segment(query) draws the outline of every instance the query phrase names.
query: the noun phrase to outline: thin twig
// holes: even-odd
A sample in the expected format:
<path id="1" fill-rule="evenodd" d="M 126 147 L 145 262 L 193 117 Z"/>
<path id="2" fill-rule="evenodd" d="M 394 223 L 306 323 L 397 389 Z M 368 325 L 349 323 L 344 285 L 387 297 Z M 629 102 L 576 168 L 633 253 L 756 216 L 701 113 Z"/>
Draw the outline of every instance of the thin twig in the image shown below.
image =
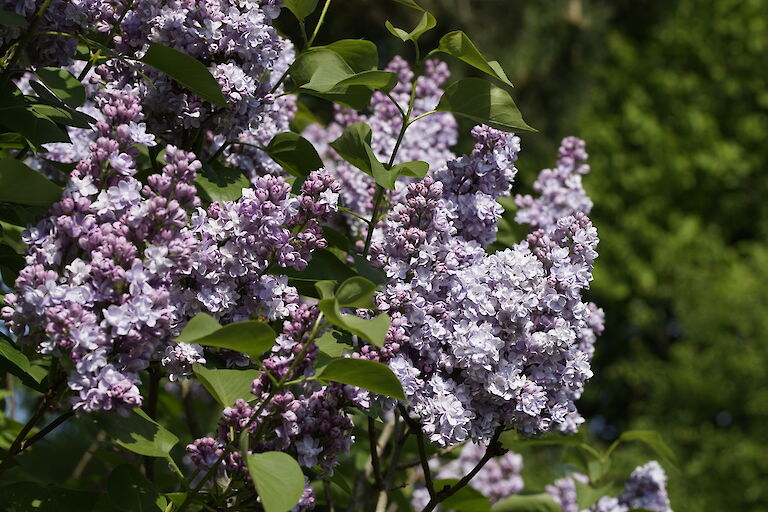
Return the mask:
<path id="1" fill-rule="evenodd" d="M 311 37 L 307 43 L 307 48 L 311 47 L 315 39 L 318 34 L 320 28 L 324 21 L 327 12 L 331 2 L 331 0 L 326 0 L 319 19 L 314 29 L 313 33 Z"/>
<path id="2" fill-rule="evenodd" d="M 72 480 L 76 481 L 79 480 L 91 460 L 92 460 L 94 452 L 98 449 L 99 445 L 107 439 L 107 435 L 105 431 L 100 431 L 96 437 L 78 462 L 68 480 Z"/>
<path id="3" fill-rule="evenodd" d="M 420 425 L 411 419 L 404 407 L 399 405 L 400 410 L 403 417 L 410 427 L 416 436 L 420 461 L 425 480 L 425 484 L 432 501 L 435 497 L 435 491 L 428 459 L 426 455 L 426 450 L 422 431 Z"/>
<path id="4" fill-rule="evenodd" d="M 376 434 L 375 420 L 368 416 L 368 427 L 369 441 L 372 469 L 373 467 L 373 473 L 377 488 L 380 491 L 384 489 L 384 484 L 380 464 L 378 452 L 378 446 Z"/>
<path id="5" fill-rule="evenodd" d="M 42 20 L 45 13 L 53 0 L 45 0 L 36 13 L 32 21 L 27 29 L 21 37 L 17 46 L 14 51 L 5 68 L 0 76 L 0 84 L 4 84 L 9 79 L 15 65 L 25 50 L 27 45 L 34 34 L 37 26 Z"/>
<path id="6" fill-rule="evenodd" d="M 498 431 L 491 441 L 480 461 L 476 464 L 472 470 L 462 478 L 454 485 L 444 487 L 433 496 L 422 512 L 431 512 L 441 503 L 467 485 L 472 479 L 485 465 L 493 457 L 503 454 L 504 450 L 498 440 L 501 431 Z"/>

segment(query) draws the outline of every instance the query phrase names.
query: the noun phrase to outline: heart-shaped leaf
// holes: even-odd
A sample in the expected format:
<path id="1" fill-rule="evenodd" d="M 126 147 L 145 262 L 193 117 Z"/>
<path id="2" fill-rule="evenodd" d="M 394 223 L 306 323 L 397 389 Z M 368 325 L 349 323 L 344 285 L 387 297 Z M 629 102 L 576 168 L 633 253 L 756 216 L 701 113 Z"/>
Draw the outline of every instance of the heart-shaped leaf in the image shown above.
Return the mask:
<path id="1" fill-rule="evenodd" d="M 442 52 L 451 55 L 499 80 L 512 87 L 512 84 L 497 61 L 487 61 L 482 55 L 475 45 L 463 31 L 454 31 L 443 36 L 440 40 L 438 48 L 429 53 Z"/>
<path id="2" fill-rule="evenodd" d="M 47 178 L 18 160 L 10 158 L 0 159 L 0 202 L 6 202 L 25 205 L 48 207 L 60 198 L 62 189 Z"/>
<path id="3" fill-rule="evenodd" d="M 178 437 L 151 419 L 140 409 L 134 409 L 127 418 L 113 413 L 95 414 L 95 419 L 99 424 L 116 443 L 126 449 L 135 453 L 146 456 L 167 458 L 174 445 L 178 443 Z"/>

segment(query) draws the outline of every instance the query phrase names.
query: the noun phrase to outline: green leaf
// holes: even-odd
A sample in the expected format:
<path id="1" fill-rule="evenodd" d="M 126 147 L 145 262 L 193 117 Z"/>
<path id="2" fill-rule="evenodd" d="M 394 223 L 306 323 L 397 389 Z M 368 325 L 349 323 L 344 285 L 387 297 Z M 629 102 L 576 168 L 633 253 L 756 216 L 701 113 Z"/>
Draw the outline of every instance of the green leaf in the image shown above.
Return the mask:
<path id="1" fill-rule="evenodd" d="M 180 334 L 175 340 L 177 342 L 182 342 L 191 343 L 196 340 L 212 334 L 221 329 L 221 324 L 213 317 L 205 313 L 199 313 L 190 319 Z"/>
<path id="2" fill-rule="evenodd" d="M 363 338 L 376 346 L 382 347 L 390 324 L 390 317 L 385 313 L 380 314 L 370 319 L 364 319 L 354 315 L 348 314 L 342 314 L 339 310 L 339 304 L 335 298 L 329 298 L 320 300 L 319 307 L 330 323 L 347 331 Z"/>
<path id="3" fill-rule="evenodd" d="M 513 495 L 498 502 L 491 507 L 491 512 L 561 512 L 561 508 L 548 493 L 539 493 L 541 494 L 519 495 Z"/>
<path id="4" fill-rule="evenodd" d="M 197 313 L 187 324 L 175 341 L 179 342 L 196 343 L 201 345 L 229 349 L 243 353 L 255 360 L 274 345 L 276 334 L 268 324 L 258 321 L 247 321 L 227 324 L 211 331 L 215 319 L 204 313 Z"/>
<path id="5" fill-rule="evenodd" d="M 11 287 L 12 287 L 18 277 L 19 273 L 25 265 L 25 261 L 22 255 L 18 254 L 13 248 L 4 243 L 0 243 L 0 273 L 2 273 L 3 281 Z"/>
<path id="6" fill-rule="evenodd" d="M 84 104 L 86 97 L 85 89 L 82 83 L 74 76 L 64 69 L 52 67 L 44 67 L 36 69 L 35 73 L 46 86 L 63 102 L 70 107 L 75 108 Z"/>
<path id="7" fill-rule="evenodd" d="M 323 162 L 313 145 L 306 139 L 293 132 L 282 132 L 274 136 L 265 149 L 268 155 L 284 169 L 295 176 L 307 176 L 310 172 L 323 167 Z"/>
<path id="8" fill-rule="evenodd" d="M 66 130 L 59 126 L 43 112 L 35 110 L 36 105 L 29 101 L 30 97 L 26 97 L 12 84 L 5 84 L 0 97 L 0 124 L 10 131 L 20 133 L 37 151 L 44 150 L 42 144 L 54 142 L 71 142 Z"/>
<path id="9" fill-rule="evenodd" d="M 297 57 L 291 68 L 291 76 L 294 82 L 303 90 L 308 90 L 320 92 L 329 92 L 341 81 L 353 75 L 354 71 L 338 53 L 329 49 L 319 47 L 304 52 Z"/>
<path id="10" fill-rule="evenodd" d="M 405 30 L 395 27 L 388 21 L 384 22 L 386 27 L 395 37 L 397 37 L 403 41 L 418 41 L 421 35 L 422 35 L 436 26 L 436 21 L 434 17 L 431 13 L 424 11 L 420 20 L 416 27 L 410 32 L 406 32 Z"/>
<path id="11" fill-rule="evenodd" d="M 195 375 L 215 399 L 224 407 L 229 407 L 233 405 L 237 399 L 241 398 L 247 401 L 252 398 L 251 391 L 253 381 L 259 377 L 261 372 L 251 369 L 240 370 L 232 369 L 209 369 L 195 362 L 193 369 Z"/>
<path id="12" fill-rule="evenodd" d="M 129 464 L 124 464 L 117 467 L 111 472 L 107 485 L 107 493 L 113 505 L 118 509 L 127 512 L 145 512 L 163 510 L 165 505 L 165 499 L 160 494 L 157 487 L 152 483 L 133 466 Z"/>
<path id="13" fill-rule="evenodd" d="M 325 333 L 314 341 L 321 353 L 331 358 L 336 358 L 343 355 L 344 351 L 351 350 L 353 346 L 339 341 L 344 339 L 344 334 L 338 331 L 332 330 Z"/>
<path id="14" fill-rule="evenodd" d="M 226 101 L 218 83 L 205 66 L 193 57 L 166 46 L 156 43 L 150 43 L 148 51 L 140 60 L 166 74 L 195 94 L 208 101 L 219 106 L 226 107 Z"/>
<path id="15" fill-rule="evenodd" d="M 373 307 L 373 299 L 376 288 L 375 284 L 367 279 L 357 276 L 348 279 L 341 283 L 335 293 L 339 306 L 372 309 Z"/>
<path id="16" fill-rule="evenodd" d="M 198 173 L 195 179 L 195 183 L 197 187 L 208 200 L 212 202 L 229 201 L 235 201 L 242 196 L 242 189 L 250 187 L 250 183 L 246 176 L 238 169 L 232 168 L 213 162 L 203 167 L 202 171 Z"/>
<path id="17" fill-rule="evenodd" d="M 248 455 L 247 460 L 248 469 L 262 503 L 266 512 L 287 512 L 295 506 L 303 494 L 305 481 L 303 473 L 298 463 L 288 454 L 281 452 L 266 452 Z"/>
<path id="18" fill-rule="evenodd" d="M 419 178 L 423 178 L 429 170 L 429 163 L 421 161 L 413 161 L 397 164 L 390 169 L 382 171 L 379 167 L 374 167 L 373 171 L 376 183 L 390 190 L 395 190 L 395 183 L 400 176 L 407 176 Z"/>
<path id="19" fill-rule="evenodd" d="M 140 409 L 134 409 L 127 418 L 113 413 L 105 413 L 93 415 L 97 422 L 117 444 L 126 449 L 140 455 L 165 458 L 169 456 L 169 452 L 178 441 L 178 437 L 151 419 Z"/>
<path id="20" fill-rule="evenodd" d="M 11 26 L 23 28 L 27 26 L 27 21 L 25 17 L 21 15 L 11 11 L 0 9 L 0 25 L 7 26 Z"/>
<path id="21" fill-rule="evenodd" d="M 372 42 L 367 40 L 345 39 L 347 40 L 339 40 L 319 48 L 323 48 L 331 50 L 339 55 L 355 73 L 376 69 L 379 63 L 377 46 Z"/>
<path id="22" fill-rule="evenodd" d="M 349 77 L 342 80 L 335 85 L 330 92 L 345 91 L 347 87 L 356 86 L 364 86 L 369 88 L 386 92 L 390 91 L 397 83 L 398 79 L 396 74 L 392 72 L 376 70 L 370 70 L 354 74 Z"/>
<path id="23" fill-rule="evenodd" d="M 32 367 L 27 357 L 22 352 L 17 349 L 8 341 L 0 337 L 0 357 L 4 358 L 12 363 L 26 374 L 32 376 Z"/>
<path id="24" fill-rule="evenodd" d="M 294 14 L 294 15 L 299 21 L 303 21 L 308 16 L 312 14 L 316 8 L 319 0 L 284 0 L 283 5 Z"/>
<path id="25" fill-rule="evenodd" d="M 618 442 L 640 442 L 645 444 L 653 450 L 657 454 L 663 458 L 672 465 L 676 465 L 677 461 L 674 453 L 664 441 L 660 434 L 653 430 L 633 430 L 624 432 L 619 437 Z"/>
<path id="26" fill-rule="evenodd" d="M 450 112 L 460 116 L 468 118 L 478 123 L 483 123 L 500 130 L 507 131 L 521 130 L 536 131 L 523 120 L 520 112 L 509 94 L 503 89 L 485 80 L 474 78 L 466 78 L 453 83 L 445 90 L 436 110 Z"/>
<path id="27" fill-rule="evenodd" d="M 397 378 L 389 367 L 381 363 L 364 359 L 340 358 L 332 361 L 323 368 L 318 378 L 324 381 L 333 381 L 358 387 L 379 394 L 394 398 L 402 401 L 406 401 L 402 386 Z"/>
<path id="28" fill-rule="evenodd" d="M 314 287 L 319 293 L 320 298 L 325 299 L 333 298 L 336 285 L 336 281 L 328 280 L 322 280 L 314 283 Z"/>
<path id="29" fill-rule="evenodd" d="M 32 169 L 19 160 L 8 158 L 0 159 L 0 202 L 6 202 L 26 205 L 48 207 L 60 198 L 62 189 L 40 173 Z"/>
<path id="30" fill-rule="evenodd" d="M 482 55 L 474 44 L 463 31 L 454 31 L 443 36 L 440 40 L 438 48 L 429 53 L 442 52 L 451 55 L 501 81 L 509 86 L 513 86 L 497 61 L 487 61 Z"/>
<path id="31" fill-rule="evenodd" d="M 330 143 L 331 147 L 345 160 L 362 171 L 371 176 L 383 176 L 388 172 L 384 166 L 376 157 L 371 147 L 372 132 L 370 126 L 363 122 L 356 122 L 346 127 L 340 137 Z"/>

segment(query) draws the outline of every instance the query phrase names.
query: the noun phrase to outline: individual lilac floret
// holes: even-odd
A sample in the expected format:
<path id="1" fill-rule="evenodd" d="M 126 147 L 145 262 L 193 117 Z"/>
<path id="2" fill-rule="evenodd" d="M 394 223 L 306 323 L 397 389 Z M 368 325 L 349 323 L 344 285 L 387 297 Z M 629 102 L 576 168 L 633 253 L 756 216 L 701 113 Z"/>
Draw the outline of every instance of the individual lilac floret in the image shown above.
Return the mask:
<path id="1" fill-rule="evenodd" d="M 314 144 L 329 170 L 335 173 L 344 184 L 342 195 L 345 206 L 363 215 L 370 215 L 375 187 L 373 179 L 339 157 L 327 143 L 341 135 L 346 126 L 363 120 L 372 127 L 372 150 L 383 163 L 389 161 L 402 124 L 402 118 L 399 110 L 385 94 L 377 91 L 372 97 L 369 116 L 341 107 L 336 107 L 334 121 L 326 127 L 314 124 L 305 129 L 304 136 Z M 425 161 L 433 168 L 440 168 L 456 155 L 450 149 L 457 141 L 457 124 L 452 114 L 445 112 L 428 115 L 407 130 L 394 162 Z M 412 118 L 436 108 L 443 91 L 441 87 L 450 75 L 445 63 L 435 60 L 427 60 L 424 65 L 424 74 L 417 79 L 415 100 Z M 402 109 L 407 109 L 414 75 L 407 62 L 400 57 L 395 57 L 388 65 L 386 69 L 397 74 L 398 82 L 390 94 Z"/>
<path id="2" fill-rule="evenodd" d="M 514 198 L 519 209 L 515 218 L 516 222 L 530 225 L 535 229 L 550 229 L 561 218 L 578 212 L 589 214 L 593 205 L 582 185 L 582 176 L 589 172 L 590 168 L 586 161 L 588 157 L 584 141 L 575 137 L 566 137 L 559 148 L 557 166 L 553 169 L 543 169 L 532 187 L 541 196 L 536 199 L 529 195 L 518 195 Z"/>
<path id="3" fill-rule="evenodd" d="M 305 268 L 314 250 L 326 247 L 320 223 L 337 209 L 339 184 L 333 177 L 320 171 L 315 171 L 308 176 L 299 194 L 291 198 L 290 185 L 281 177 L 268 176 L 256 178 L 254 188 L 243 190 L 242 198 L 234 202 L 219 202 L 211 204 L 207 210 L 198 209 L 192 219 L 192 230 L 198 239 L 198 249 L 193 257 L 192 279 L 185 290 L 184 302 L 189 316 L 202 310 L 226 321 L 246 320 L 253 315 L 260 315 L 272 320 L 288 316 L 297 306 L 298 294 L 284 275 L 274 275 L 268 272 L 274 266 L 299 270 Z"/>
<path id="4" fill-rule="evenodd" d="M 581 512 L 627 512 L 637 509 L 647 510 L 651 512 L 672 512 L 666 489 L 667 475 L 657 461 L 651 461 L 646 464 L 635 469 L 625 482 L 623 492 L 617 497 L 604 496 L 588 509 Z M 576 472 L 556 481 L 553 485 L 547 486 L 546 490 L 554 499 L 564 512 L 579 512 L 575 480 L 585 484 L 589 482 L 587 477 Z"/>
<path id="5" fill-rule="evenodd" d="M 485 247 L 495 240 L 498 220 L 504 212 L 503 208 L 497 201 L 498 197 L 508 196 L 517 170 L 514 165 L 520 150 L 520 141 L 518 136 L 497 130 L 484 125 L 473 127 L 472 134 L 475 140 L 475 145 L 471 154 L 449 161 L 446 167 L 434 172 L 434 178 L 444 184 L 443 205 L 450 212 L 450 216 L 460 236 L 466 240 L 475 240 Z"/>
<path id="6" fill-rule="evenodd" d="M 108 89 L 99 99 L 103 120 L 97 123 L 98 137 L 91 147 L 87 158 L 78 163 L 59 202 L 53 205 L 50 215 L 25 234 L 25 242 L 30 245 L 26 257 L 26 265 L 16 283 L 17 294 L 6 295 L 2 316 L 21 341 L 35 343 L 38 351 L 69 358 L 74 368 L 67 381 L 74 393 L 73 406 L 78 411 L 113 410 L 124 412 L 143 403 L 138 390 L 139 375 L 158 354 L 162 354 L 183 318 L 173 298 L 180 296 L 181 279 L 190 272 L 190 256 L 195 250 L 196 241 L 187 230 L 187 210 L 200 204 L 192 181 L 201 165 L 195 155 L 167 146 L 163 171 L 149 177 L 145 186 L 135 179 L 137 151 L 131 125 L 142 121 L 142 113 L 138 100 L 131 92 Z"/>

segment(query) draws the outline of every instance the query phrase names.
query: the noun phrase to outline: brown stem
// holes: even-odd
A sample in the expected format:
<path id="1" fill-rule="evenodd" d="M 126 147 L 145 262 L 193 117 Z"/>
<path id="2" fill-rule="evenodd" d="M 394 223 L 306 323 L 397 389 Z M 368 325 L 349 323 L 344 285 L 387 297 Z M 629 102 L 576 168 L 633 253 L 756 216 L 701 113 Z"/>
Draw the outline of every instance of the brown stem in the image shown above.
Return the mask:
<path id="1" fill-rule="evenodd" d="M 151 366 L 149 369 L 150 378 L 149 385 L 148 398 L 143 408 L 147 415 L 154 421 L 157 417 L 157 408 L 159 392 L 159 385 L 161 376 L 157 367 Z M 155 478 L 155 457 L 144 456 L 144 461 L 145 475 L 150 482 L 153 482 Z"/>
<path id="2" fill-rule="evenodd" d="M 434 500 L 436 494 L 434 487 L 430 468 L 429 467 L 428 459 L 422 431 L 420 425 L 413 420 L 408 414 L 404 407 L 400 405 L 401 414 L 412 430 L 416 435 L 420 461 L 425 480 L 426 487 L 429 493 L 431 500 Z"/>
<path id="3" fill-rule="evenodd" d="M 368 416 L 368 425 L 369 441 L 372 467 L 377 488 L 381 492 L 384 488 L 384 484 L 382 476 L 378 452 L 377 439 L 375 424 L 375 420 Z"/>
<path id="4" fill-rule="evenodd" d="M 431 512 L 442 502 L 466 486 L 471 480 L 484 466 L 491 458 L 503 454 L 505 450 L 501 445 L 498 440 L 500 432 L 496 433 L 482 458 L 471 471 L 455 484 L 451 486 L 447 486 L 437 492 L 427 505 L 422 512 Z"/>

